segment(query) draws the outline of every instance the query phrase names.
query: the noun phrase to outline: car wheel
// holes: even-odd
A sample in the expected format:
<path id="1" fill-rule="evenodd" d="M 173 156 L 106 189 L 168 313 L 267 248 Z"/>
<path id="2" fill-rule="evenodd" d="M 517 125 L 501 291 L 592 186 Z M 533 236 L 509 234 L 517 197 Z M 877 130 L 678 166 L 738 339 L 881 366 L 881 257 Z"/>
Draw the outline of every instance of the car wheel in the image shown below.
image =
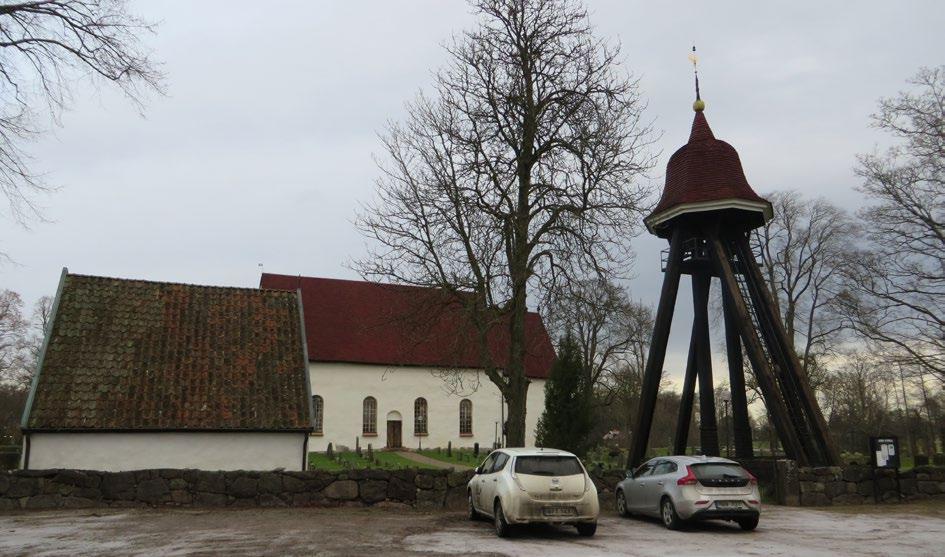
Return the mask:
<path id="1" fill-rule="evenodd" d="M 468 516 L 469 520 L 475 521 L 479 519 L 480 515 L 474 506 L 473 499 L 471 492 L 468 495 Z"/>
<path id="2" fill-rule="evenodd" d="M 596 532 L 597 526 L 597 522 L 587 522 L 585 523 L 580 523 L 576 524 L 576 528 L 579 535 L 585 537 L 589 537 L 593 536 Z"/>
<path id="3" fill-rule="evenodd" d="M 683 522 L 676 512 L 674 505 L 669 497 L 664 497 L 661 503 L 661 515 L 662 521 L 665 527 L 671 530 L 676 530 L 681 528 Z"/>
<path id="4" fill-rule="evenodd" d="M 494 508 L 494 524 L 496 535 L 501 538 L 506 537 L 509 533 L 510 527 L 506 520 L 500 501 L 496 501 Z"/>
<path id="5" fill-rule="evenodd" d="M 737 522 L 743 531 L 751 531 L 755 530 L 759 522 L 760 517 L 757 515 L 751 517 L 738 519 Z"/>
<path id="6" fill-rule="evenodd" d="M 629 512 L 627 503 L 624 492 L 622 490 L 618 490 L 616 498 L 616 508 L 618 515 L 624 517 L 628 517 L 632 514 Z"/>

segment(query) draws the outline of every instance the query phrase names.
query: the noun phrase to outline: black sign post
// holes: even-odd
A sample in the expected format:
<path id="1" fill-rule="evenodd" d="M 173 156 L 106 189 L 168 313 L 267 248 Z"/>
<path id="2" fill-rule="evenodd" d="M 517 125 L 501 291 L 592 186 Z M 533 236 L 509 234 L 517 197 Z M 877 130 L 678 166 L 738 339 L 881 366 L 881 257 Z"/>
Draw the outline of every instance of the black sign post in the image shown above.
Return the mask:
<path id="1" fill-rule="evenodd" d="M 897 491 L 901 499 L 901 489 L 899 481 L 900 454 L 898 436 L 870 436 L 870 456 L 873 467 L 874 500 L 879 501 L 880 496 L 876 470 L 879 469 L 889 469 L 893 470 L 895 474 Z"/>

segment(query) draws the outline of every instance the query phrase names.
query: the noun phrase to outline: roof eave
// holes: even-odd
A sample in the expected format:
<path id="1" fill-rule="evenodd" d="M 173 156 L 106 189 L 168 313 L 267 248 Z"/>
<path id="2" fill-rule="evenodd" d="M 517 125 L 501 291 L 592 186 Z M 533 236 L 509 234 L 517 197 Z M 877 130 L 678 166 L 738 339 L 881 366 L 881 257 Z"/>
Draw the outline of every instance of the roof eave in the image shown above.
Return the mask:
<path id="1" fill-rule="evenodd" d="M 44 333 L 43 341 L 38 356 L 35 369 L 26 403 L 25 403 L 20 426 L 22 431 L 26 432 L 28 426 L 29 420 L 36 394 L 45 357 L 52 333 L 55 327 L 58 310 L 64 286 L 65 280 L 69 273 L 68 268 L 63 267 L 56 293 L 50 312 L 48 324 L 48 328 Z"/>
<path id="2" fill-rule="evenodd" d="M 294 428 L 212 428 L 208 427 L 203 428 L 105 428 L 47 427 L 31 427 L 22 429 L 24 434 L 45 433 L 310 433 L 314 431 L 314 427 Z"/>
<path id="3" fill-rule="evenodd" d="M 727 198 L 718 200 L 685 203 L 674 206 L 661 212 L 652 214 L 643 220 L 650 234 L 658 235 L 657 227 L 666 222 L 683 214 L 715 211 L 733 209 L 762 213 L 765 223 L 773 219 L 773 209 L 770 202 L 749 200 L 737 198 Z"/>

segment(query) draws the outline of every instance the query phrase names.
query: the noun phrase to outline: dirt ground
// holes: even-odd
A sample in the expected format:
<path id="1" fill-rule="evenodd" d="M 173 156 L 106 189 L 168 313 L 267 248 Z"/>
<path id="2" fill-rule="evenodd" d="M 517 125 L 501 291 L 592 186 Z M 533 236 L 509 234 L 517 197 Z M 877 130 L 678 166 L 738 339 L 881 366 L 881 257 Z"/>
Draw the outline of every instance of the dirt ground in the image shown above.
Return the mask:
<path id="1" fill-rule="evenodd" d="M 550 557 L 580 555 L 649 555 L 684 554 L 717 555 L 942 555 L 945 547 L 945 504 L 929 504 L 818 510 L 777 507 L 767 508 L 757 531 L 748 533 L 726 523 L 707 523 L 679 532 L 666 531 L 656 520 L 622 519 L 610 513 L 602 515 L 596 537 L 579 538 L 572 527 L 520 527 L 510 539 L 496 539 L 488 522 L 469 522 L 459 513 L 425 513 L 381 508 L 200 510 L 93 510 L 0 514 L 0 555 L 316 555 L 321 556 L 377 554 L 386 557 L 406 555 L 515 555 Z"/>

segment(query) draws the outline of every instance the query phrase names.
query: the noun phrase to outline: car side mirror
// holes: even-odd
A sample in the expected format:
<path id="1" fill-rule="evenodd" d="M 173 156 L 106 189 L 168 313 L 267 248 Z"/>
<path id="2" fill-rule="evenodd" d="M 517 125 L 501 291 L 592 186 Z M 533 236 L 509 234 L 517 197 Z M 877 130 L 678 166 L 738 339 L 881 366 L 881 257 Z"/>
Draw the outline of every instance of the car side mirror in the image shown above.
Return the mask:
<path id="1" fill-rule="evenodd" d="M 474 474 L 481 474 L 481 468 L 482 467 L 478 466 L 474 469 Z"/>
<path id="2" fill-rule="evenodd" d="M 632 479 L 634 476 L 633 470 L 627 470 L 626 474 L 626 478 L 628 479 Z"/>

